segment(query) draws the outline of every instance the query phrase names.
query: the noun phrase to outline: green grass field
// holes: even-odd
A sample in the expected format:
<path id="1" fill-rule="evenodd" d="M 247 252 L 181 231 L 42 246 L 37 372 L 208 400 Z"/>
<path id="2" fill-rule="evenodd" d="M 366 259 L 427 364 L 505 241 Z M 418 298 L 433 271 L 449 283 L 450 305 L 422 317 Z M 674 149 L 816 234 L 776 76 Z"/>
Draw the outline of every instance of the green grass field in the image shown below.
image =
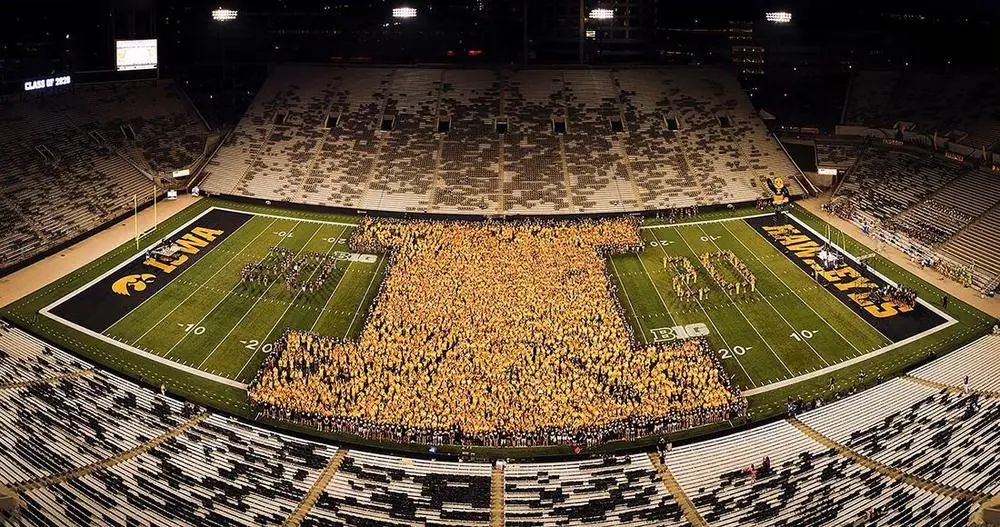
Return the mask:
<path id="1" fill-rule="evenodd" d="M 366 308 L 372 301 L 384 271 L 385 259 L 381 255 L 373 264 L 342 260 L 335 263 L 338 273 L 319 290 L 309 294 L 293 291 L 281 279 L 269 287 L 250 288 L 239 283 L 240 273 L 244 265 L 261 261 L 272 247 L 284 247 L 298 254 L 350 251 L 347 242 L 355 226 L 302 221 L 296 219 L 256 216 L 203 258 L 105 332 L 109 336 L 136 347 L 193 367 L 243 382 L 252 378 L 264 356 L 286 328 L 314 331 L 321 334 L 350 338 L 360 333 Z"/>
<path id="2" fill-rule="evenodd" d="M 717 211 L 694 219 L 723 220 L 694 224 L 668 225 L 649 219 L 641 230 L 645 251 L 609 258 L 608 273 L 618 282 L 619 300 L 638 340 L 649 343 L 664 335 L 662 328 L 701 323 L 708 327 L 708 339 L 728 374 L 742 390 L 753 390 L 849 360 L 887 345 L 891 341 L 822 287 L 739 217 L 755 211 Z M 287 327 L 347 338 L 358 336 L 385 272 L 386 258 L 381 254 L 373 263 L 339 260 L 332 278 L 311 295 L 289 290 L 281 279 L 268 287 L 247 288 L 238 282 L 243 266 L 263 260 L 271 247 L 283 247 L 297 254 L 351 252 L 347 243 L 358 217 L 288 210 L 209 199 L 201 201 L 160 226 L 158 236 L 177 228 L 213 205 L 276 216 L 257 215 L 103 333 L 113 340 L 191 367 L 244 383 L 251 380 L 272 344 Z M 101 259 L 2 310 L 4 317 L 84 356 L 150 382 L 167 384 L 173 391 L 240 415 L 250 415 L 242 392 L 136 355 L 121 346 L 87 336 L 37 314 L 39 309 L 76 290 L 135 253 L 135 244 L 125 244 Z M 934 352 L 948 351 L 988 329 L 989 318 L 956 300 L 948 312 L 960 323 L 838 373 L 838 379 L 851 379 L 862 366 L 874 374 L 892 374 Z M 730 296 L 713 283 L 699 260 L 700 253 L 731 250 L 757 277 L 756 292 Z M 687 256 L 698 272 L 698 285 L 710 287 L 707 299 L 686 302 L 675 295 L 671 285 L 673 271 L 664 268 L 663 259 L 667 256 Z M 752 410 L 760 417 L 779 412 L 785 397 L 815 395 L 827 388 L 825 378 L 796 383 L 750 397 Z M 873 261 L 873 266 L 891 279 L 910 286 L 929 299 L 940 294 L 932 285 L 918 280 L 887 261 Z M 798 209 L 795 214 L 816 229 L 826 228 L 818 218 Z M 845 247 L 856 255 L 868 249 L 850 240 Z"/>
<path id="3" fill-rule="evenodd" d="M 654 328 L 700 323 L 706 324 L 711 332 L 708 338 L 738 385 L 746 390 L 803 374 L 888 345 L 889 340 L 820 286 L 808 275 L 780 253 L 742 220 L 685 226 L 659 226 L 641 230 L 648 248 L 638 255 L 621 255 L 613 258 L 613 267 L 626 297 L 624 303 L 637 333 L 649 339 Z M 672 272 L 663 268 L 663 256 L 685 256 L 694 264 L 702 253 L 731 250 L 753 271 L 758 280 L 755 292 L 731 296 L 714 285 L 703 267 L 696 263 L 700 285 L 711 284 L 707 301 L 684 301 L 675 295 L 671 286 Z"/>

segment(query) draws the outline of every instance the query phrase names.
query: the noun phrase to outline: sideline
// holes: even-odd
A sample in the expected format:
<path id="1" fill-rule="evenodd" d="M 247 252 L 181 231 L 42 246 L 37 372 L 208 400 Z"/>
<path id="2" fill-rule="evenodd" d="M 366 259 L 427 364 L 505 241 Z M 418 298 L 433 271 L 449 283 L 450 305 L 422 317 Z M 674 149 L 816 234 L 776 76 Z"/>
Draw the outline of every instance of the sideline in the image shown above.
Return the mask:
<path id="1" fill-rule="evenodd" d="M 130 216 L 122 220 L 90 235 L 77 243 L 0 279 L 0 307 L 5 307 L 34 293 L 102 258 L 126 242 L 134 239 L 133 218 Z M 157 219 L 161 223 L 202 199 L 185 194 L 178 196 L 177 200 L 157 201 Z M 151 206 L 139 212 L 138 219 L 140 226 L 152 227 L 154 212 Z"/>

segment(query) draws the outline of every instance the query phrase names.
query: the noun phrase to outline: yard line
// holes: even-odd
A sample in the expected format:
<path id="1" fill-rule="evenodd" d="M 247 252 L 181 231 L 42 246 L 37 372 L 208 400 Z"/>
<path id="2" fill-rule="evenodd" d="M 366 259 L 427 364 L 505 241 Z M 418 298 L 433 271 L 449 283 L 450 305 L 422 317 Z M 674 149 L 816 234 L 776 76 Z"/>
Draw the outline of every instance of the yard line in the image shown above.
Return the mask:
<path id="1" fill-rule="evenodd" d="M 832 330 L 860 354 L 861 350 L 845 337 L 832 325 L 823 317 L 794 290 L 778 277 L 776 273 L 752 250 L 723 223 L 723 227 L 745 248 L 776 278 L 790 291 L 798 298 Z M 798 266 L 793 264 L 793 266 L 801 270 Z"/>
<path id="2" fill-rule="evenodd" d="M 250 313 L 254 310 L 258 303 L 262 300 L 273 285 L 278 282 L 278 278 L 274 278 L 268 285 L 251 306 L 231 328 L 227 333 L 197 367 L 201 368 L 207 361 L 221 346 Z M 296 256 L 302 253 L 319 231 L 318 227 L 297 253 L 296 251 Z M 289 234 L 294 231 L 301 221 L 289 231 Z M 238 282 L 234 289 L 240 285 Z"/>
<path id="3" fill-rule="evenodd" d="M 645 334 L 645 330 L 632 304 L 625 285 L 614 261 L 613 257 L 609 257 L 612 266 L 622 288 L 622 291 L 625 296 L 626 300 L 639 328 L 640 333 L 642 336 L 644 343 L 648 344 L 648 340 Z"/>
<path id="4" fill-rule="evenodd" d="M 350 260 L 344 272 L 339 279 L 333 290 L 320 311 L 319 314 L 310 328 L 310 332 L 314 331 L 316 326 L 321 319 L 323 314 L 327 309 L 329 305 L 350 269 L 354 262 L 354 260 Z"/>
<path id="5" fill-rule="evenodd" d="M 651 275 L 648 271 L 646 267 L 642 258 L 636 255 L 643 270 L 649 279 L 651 283 L 665 310 L 670 318 L 672 325 L 676 326 L 677 323 L 666 304 L 661 294 L 655 284 Z"/>
<path id="6" fill-rule="evenodd" d="M 258 342 L 260 343 L 247 360 L 236 376 L 237 380 L 242 373 L 263 346 L 264 341 L 269 338 L 271 334 L 301 295 L 302 289 L 296 292 L 291 302 L 289 302 L 282 314 L 277 318 L 270 329 Z M 318 265 L 310 275 L 308 280 L 311 280 L 319 269 Z M 336 244 L 334 241 L 326 253 L 327 258 Z M 338 240 L 343 234 L 347 228 L 346 225 L 337 236 Z"/>
<path id="7" fill-rule="evenodd" d="M 798 333 L 798 331 L 769 300 L 759 290 L 754 292 L 767 303 L 771 308 L 785 323 L 794 333 Z M 830 363 L 815 349 L 807 339 L 803 339 L 801 343 L 805 344 L 825 365 L 829 366 Z M 699 228 L 717 250 L 722 251 L 721 247 L 720 247 L 705 230 L 703 226 L 699 226 Z"/>
<path id="8" fill-rule="evenodd" d="M 720 288 L 733 305 L 754 331 L 765 345 L 768 348 L 790 376 L 795 376 L 774 350 L 753 324 L 748 318 L 743 311 L 724 288 Z M 697 254 L 686 240 L 681 232 L 677 230 L 678 235 L 692 253 L 697 259 Z"/>
<path id="9" fill-rule="evenodd" d="M 198 327 L 213 312 L 227 299 L 231 296 L 234 291 L 239 287 L 239 282 L 230 289 L 228 293 L 219 300 L 198 322 L 193 325 L 193 327 Z M 173 345 L 164 355 L 168 355 L 188 337 L 192 333 L 188 332 L 185 332 L 180 340 Z M 298 223 L 290 229 L 284 237 L 279 242 L 279 244 L 287 238 L 291 236 L 291 234 L 298 225 Z"/>
<path id="10" fill-rule="evenodd" d="M 200 291 L 216 277 L 227 265 L 224 264 L 206 280 L 202 281 L 200 285 L 189 295 L 181 302 L 177 304 L 166 314 L 154 324 L 149 327 L 143 334 L 133 341 L 133 345 L 137 343 L 167 318 L 175 312 L 180 306 L 184 304 Z M 272 219 L 271 223 L 266 227 L 248 243 L 244 245 L 241 249 L 230 261 L 234 261 L 251 245 L 275 223 L 278 219 Z M 175 281 L 180 279 L 183 274 L 183 272 L 175 278 Z M 204 261 L 204 258 L 198 261 Z"/>
<path id="11" fill-rule="evenodd" d="M 705 308 L 700 299 L 694 299 L 703 313 L 710 323 L 715 331 L 723 341 L 726 348 L 732 350 L 732 348 L 729 344 L 723 333 L 719 330 L 714 321 Z M 739 366 L 744 373 L 746 375 L 752 386 L 757 386 L 756 382 L 749 374 L 738 357 L 738 355 L 732 352 L 732 357 L 736 360 Z M 668 256 L 668 254 L 665 250 L 662 243 L 659 243 L 659 247 L 665 256 Z M 647 271 L 647 276 L 649 276 L 652 285 L 659 295 L 658 289 L 657 289 L 655 284 L 652 280 Z M 636 257 L 641 259 L 642 256 L 636 255 Z M 657 237 L 653 237 L 658 241 L 660 241 Z M 664 304 L 665 310 L 667 306 Z M 661 302 L 663 301 L 661 295 Z M 693 249 L 691 253 L 694 253 Z M 645 272 L 645 266 L 644 269 Z"/>
<path id="12" fill-rule="evenodd" d="M 347 330 L 344 335 L 345 340 L 349 334 L 352 327 L 362 307 L 364 306 L 367 295 L 373 285 L 374 281 L 378 274 L 377 267 L 378 269 L 378 263 L 376 263 L 372 278 L 361 300 L 349 326 L 348 326 Z"/>

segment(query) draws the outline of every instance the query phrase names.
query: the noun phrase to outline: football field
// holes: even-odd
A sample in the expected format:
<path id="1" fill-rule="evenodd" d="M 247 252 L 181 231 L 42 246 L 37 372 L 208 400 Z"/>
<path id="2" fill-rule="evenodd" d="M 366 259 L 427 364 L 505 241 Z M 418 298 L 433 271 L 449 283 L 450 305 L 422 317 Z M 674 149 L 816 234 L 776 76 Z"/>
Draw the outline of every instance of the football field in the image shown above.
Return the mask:
<path id="1" fill-rule="evenodd" d="M 149 245 L 132 258 L 47 307 L 42 313 L 122 348 L 239 386 L 250 382 L 280 334 L 288 328 L 348 339 L 358 337 L 386 271 L 386 255 L 353 253 L 348 243 L 356 224 L 212 208 L 167 236 L 173 243 Z M 705 335 L 733 382 L 746 392 L 805 375 L 835 369 L 838 364 L 921 337 L 948 321 L 922 306 L 913 312 L 874 316 L 866 311 L 867 288 L 853 296 L 834 283 L 843 272 L 824 281 L 795 261 L 796 255 L 815 253 L 801 250 L 805 238 L 825 243 L 815 232 L 767 237 L 768 219 L 752 217 L 641 227 L 644 251 L 610 257 L 607 270 L 617 287 L 618 299 L 639 343 L 667 342 L 687 336 Z M 676 283 L 681 258 L 687 260 L 691 288 L 702 294 L 679 295 Z M 739 273 L 752 273 L 755 286 L 733 290 L 722 282 L 740 280 Z M 242 278 L 249 268 L 277 270 L 266 278 L 248 283 Z M 851 278 L 852 287 L 876 287 L 875 282 Z M 171 244 L 174 252 L 153 258 L 155 252 Z M 781 242 L 795 240 L 791 250 L 782 250 Z"/>
<path id="2" fill-rule="evenodd" d="M 783 254 L 742 218 L 674 226 L 650 226 L 641 228 L 645 249 L 638 254 L 617 255 L 611 261 L 611 270 L 618 281 L 621 302 L 638 339 L 644 342 L 671 340 L 691 324 L 703 329 L 727 372 L 743 390 L 754 389 L 824 369 L 834 370 L 839 363 L 891 346 L 895 342 L 874 326 L 882 321 L 851 308 L 849 300 L 833 294 L 834 288 L 811 275 L 793 261 L 793 255 Z M 702 254 L 730 251 L 751 270 L 756 279 L 755 290 L 736 293 L 717 286 L 699 260 Z M 697 287 L 707 287 L 706 297 L 689 299 L 676 295 L 672 281 L 677 272 L 663 261 L 665 257 L 685 257 L 692 263 L 697 274 Z M 925 325 L 915 321 L 900 321 L 909 326 L 911 339 L 946 324 L 942 319 Z M 911 312 L 898 317 L 911 317 Z"/>
<path id="3" fill-rule="evenodd" d="M 274 342 L 286 328 L 315 331 L 322 334 L 351 338 L 361 331 L 366 307 L 375 295 L 384 270 L 385 258 L 377 254 L 365 259 L 351 258 L 348 240 L 355 227 L 349 224 L 329 223 L 289 218 L 254 215 L 218 244 L 202 249 L 210 251 L 191 265 L 174 269 L 166 286 L 149 296 L 100 333 L 124 345 L 157 355 L 190 367 L 244 383 L 250 380 Z M 240 279 L 244 266 L 265 261 L 273 248 L 286 248 L 298 257 L 311 254 L 330 259 L 334 271 L 322 285 L 313 291 L 291 290 L 285 280 L 272 280 L 264 284 L 245 285 Z"/>

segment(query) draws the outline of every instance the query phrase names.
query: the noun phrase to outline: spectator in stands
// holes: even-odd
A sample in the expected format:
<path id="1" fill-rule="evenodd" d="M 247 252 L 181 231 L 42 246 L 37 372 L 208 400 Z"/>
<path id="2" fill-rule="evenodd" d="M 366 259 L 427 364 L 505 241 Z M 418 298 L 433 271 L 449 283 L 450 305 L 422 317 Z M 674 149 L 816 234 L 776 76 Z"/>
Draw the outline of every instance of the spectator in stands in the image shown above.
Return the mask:
<path id="1" fill-rule="evenodd" d="M 361 335 L 353 342 L 290 330 L 275 346 L 248 390 L 251 404 L 270 416 L 380 439 L 510 445 L 581 442 L 587 445 L 618 438 L 625 439 L 732 418 L 744 411 L 745 401 L 732 392 L 704 338 L 665 345 L 638 345 L 626 320 L 605 267 L 606 255 L 641 249 L 636 221 L 628 220 L 511 224 L 376 220 L 364 220 L 351 242 L 355 251 L 390 252 L 391 267 Z"/>

